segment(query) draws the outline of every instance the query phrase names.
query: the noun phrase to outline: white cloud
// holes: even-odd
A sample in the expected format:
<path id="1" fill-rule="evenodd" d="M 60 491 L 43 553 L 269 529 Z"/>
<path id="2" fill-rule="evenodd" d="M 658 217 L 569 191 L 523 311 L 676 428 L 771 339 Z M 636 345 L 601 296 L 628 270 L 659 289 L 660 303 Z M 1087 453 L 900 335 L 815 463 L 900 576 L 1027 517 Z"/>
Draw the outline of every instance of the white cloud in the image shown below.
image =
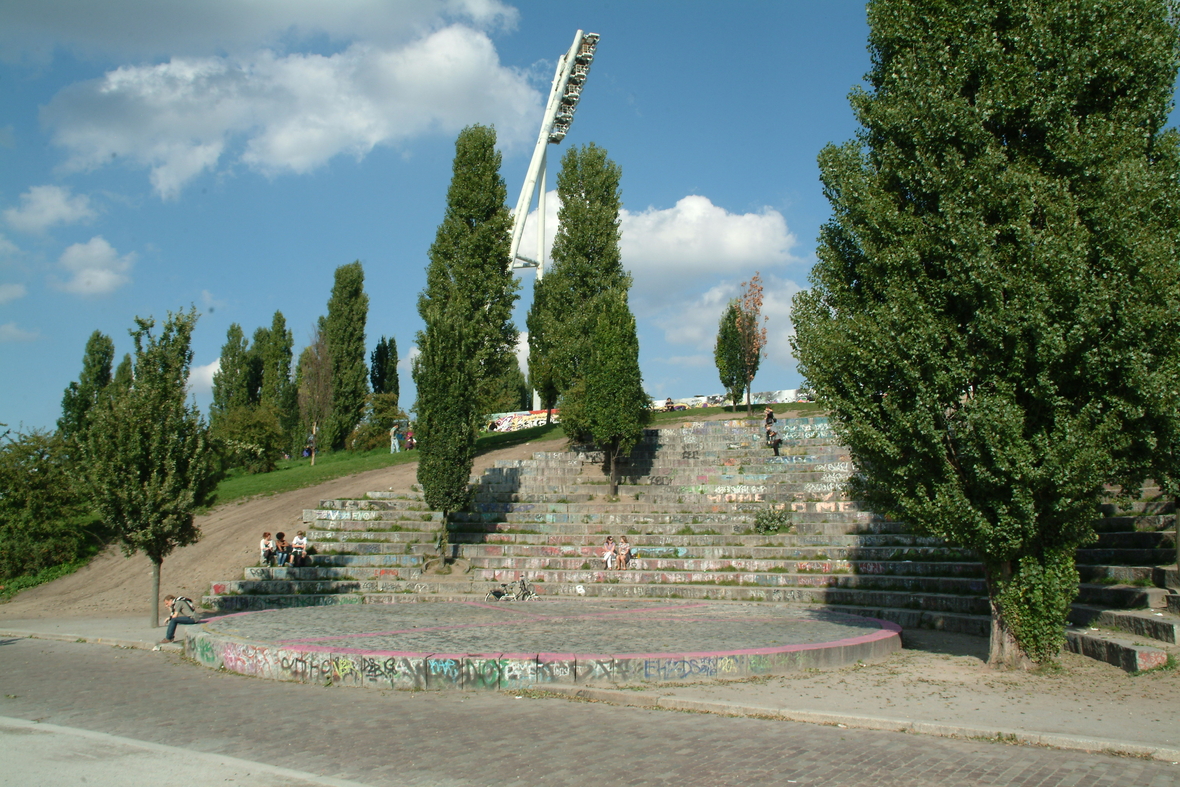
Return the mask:
<path id="1" fill-rule="evenodd" d="M 528 339 L 529 335 L 527 331 L 521 331 L 518 335 L 518 339 L 515 349 L 515 353 L 518 363 L 520 369 L 527 379 L 529 373 L 528 366 L 529 348 Z"/>
<path id="2" fill-rule="evenodd" d="M 75 0 L 37 0 L 33 2 L 0 3 L 0 53 L 10 59 L 22 56 L 48 59 L 56 46 L 87 54 L 144 57 L 205 53 L 212 50 L 236 53 L 300 42 L 318 35 L 345 42 L 359 38 L 390 43 L 439 25 L 443 19 L 463 20 L 482 28 L 513 27 L 518 11 L 496 0 L 248 0 L 200 0 L 104 0 L 100 3 L 80 3 Z"/>
<path id="3" fill-rule="evenodd" d="M 20 249 L 13 243 L 7 239 L 4 235 L 0 234 L 0 261 L 17 256 L 20 252 Z"/>
<path id="4" fill-rule="evenodd" d="M 57 284 L 58 288 L 71 293 L 88 296 L 108 294 L 131 280 L 127 274 L 137 257 L 133 252 L 122 256 L 101 236 L 96 236 L 86 243 L 73 244 L 64 251 L 60 259 L 60 265 L 72 274 L 72 278 L 66 282 Z"/>
<path id="5" fill-rule="evenodd" d="M 68 187 L 45 185 L 32 187 L 20 197 L 20 206 L 6 209 L 4 215 L 7 223 L 15 229 L 25 232 L 40 233 L 55 225 L 62 224 L 69 224 L 92 219 L 97 215 L 86 195 L 72 195 Z"/>
<path id="6" fill-rule="evenodd" d="M 397 366 L 399 372 L 409 375 L 412 370 L 412 361 L 420 355 L 420 351 L 416 345 L 411 345 L 407 354 L 400 357 Z"/>
<path id="7" fill-rule="evenodd" d="M 7 342 L 19 342 L 32 341 L 38 337 L 39 333 L 35 331 L 26 331 L 20 328 L 13 321 L 5 324 L 0 325 L 0 343 Z"/>
<path id="8" fill-rule="evenodd" d="M 620 248 L 624 266 L 634 277 L 633 299 L 666 300 L 670 292 L 688 292 L 720 277 L 768 270 L 800 261 L 789 254 L 797 241 L 779 212 L 768 207 L 753 213 L 736 214 L 715 205 L 706 196 L 690 195 L 679 200 L 674 207 L 665 209 L 651 207 L 641 212 L 620 211 L 621 237 Z M 557 230 L 558 197 L 556 191 L 550 191 L 546 197 L 545 247 L 550 250 Z M 533 208 L 526 220 L 521 250 L 525 256 L 534 257 L 536 253 L 537 211 Z"/>
<path id="9" fill-rule="evenodd" d="M 727 280 L 711 288 L 703 294 L 672 304 L 651 315 L 652 321 L 664 331 L 665 341 L 671 345 L 687 345 L 711 356 L 721 315 L 729 301 L 742 294 L 741 281 Z M 764 296 L 762 314 L 766 317 L 767 343 L 763 368 L 770 366 L 794 366 L 789 341 L 794 331 L 790 319 L 792 296 L 802 288 L 793 281 L 767 275 L 763 277 Z"/>
<path id="10" fill-rule="evenodd" d="M 19 283 L 15 284 L 0 284 L 0 305 L 23 297 L 28 293 L 25 285 Z"/>
<path id="11" fill-rule="evenodd" d="M 189 393 L 205 396 L 211 395 L 213 387 L 213 377 L 220 369 L 220 357 L 211 363 L 199 366 L 191 367 L 187 383 Z"/>
<path id="12" fill-rule="evenodd" d="M 392 145 L 426 134 L 452 134 L 472 122 L 495 124 L 502 144 L 509 147 L 531 139 L 541 98 L 522 72 L 502 66 L 493 44 L 484 32 L 454 24 L 393 48 L 356 42 L 337 54 L 279 54 L 266 50 L 242 57 L 174 58 L 164 64 L 120 67 L 99 79 L 66 87 L 42 111 L 43 120 L 53 131 L 53 140 L 68 150 L 67 170 L 95 169 L 119 159 L 150 168 L 153 186 L 162 199 L 175 198 L 189 180 L 225 161 L 237 161 L 266 174 L 310 172 L 339 154 L 362 158 L 378 144 Z"/>

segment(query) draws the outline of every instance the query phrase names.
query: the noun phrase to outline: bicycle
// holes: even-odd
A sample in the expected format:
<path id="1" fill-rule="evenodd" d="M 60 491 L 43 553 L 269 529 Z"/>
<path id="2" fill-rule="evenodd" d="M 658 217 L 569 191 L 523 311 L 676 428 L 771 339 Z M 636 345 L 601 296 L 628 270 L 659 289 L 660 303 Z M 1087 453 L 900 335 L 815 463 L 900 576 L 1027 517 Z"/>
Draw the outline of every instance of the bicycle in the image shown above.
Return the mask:
<path id="1" fill-rule="evenodd" d="M 524 601 L 535 600 L 539 597 L 532 585 L 522 578 L 518 581 L 507 583 L 501 583 L 500 588 L 490 590 L 485 596 L 485 602 L 510 601 Z"/>

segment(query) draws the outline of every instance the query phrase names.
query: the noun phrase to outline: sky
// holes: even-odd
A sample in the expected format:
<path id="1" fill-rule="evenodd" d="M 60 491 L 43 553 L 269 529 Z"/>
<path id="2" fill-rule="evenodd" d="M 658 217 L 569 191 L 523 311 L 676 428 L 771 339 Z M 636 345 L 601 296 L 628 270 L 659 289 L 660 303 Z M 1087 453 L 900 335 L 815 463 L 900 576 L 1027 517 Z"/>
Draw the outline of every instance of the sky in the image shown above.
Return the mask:
<path id="1" fill-rule="evenodd" d="M 402 407 L 415 401 L 409 370 L 429 247 L 443 215 L 457 132 L 472 123 L 496 126 L 510 208 L 517 202 L 556 63 L 580 29 L 602 36 L 569 136 L 548 148 L 550 189 L 566 147 L 595 142 L 622 168 L 622 263 L 631 272 L 644 384 L 656 399 L 722 392 L 711 354 L 721 311 L 757 271 L 765 281 L 769 342 L 754 390 L 792 389 L 801 382 L 789 349 L 791 296 L 806 285 L 819 228 L 829 215 L 815 161 L 823 145 L 851 140 L 857 127 L 846 97 L 869 69 L 864 2 L 664 0 L 565 3 L 468 0 L 0 0 L 0 422 L 22 430 L 54 427 L 64 389 L 79 376 L 86 339 L 97 329 L 114 338 L 118 357 L 129 351 L 135 316 L 156 318 L 194 306 L 201 314 L 193 339 L 192 395 L 206 411 L 218 356 L 231 322 L 250 335 L 282 310 L 300 352 L 326 307 L 336 267 L 359 259 L 371 304 L 366 329 L 369 350 L 381 336 L 395 337 L 402 362 Z M 535 273 L 523 270 L 515 323 L 523 331 Z M 547 232 L 556 231 L 556 192 L 547 200 Z M 535 232 L 526 227 L 525 253 L 533 254 Z"/>

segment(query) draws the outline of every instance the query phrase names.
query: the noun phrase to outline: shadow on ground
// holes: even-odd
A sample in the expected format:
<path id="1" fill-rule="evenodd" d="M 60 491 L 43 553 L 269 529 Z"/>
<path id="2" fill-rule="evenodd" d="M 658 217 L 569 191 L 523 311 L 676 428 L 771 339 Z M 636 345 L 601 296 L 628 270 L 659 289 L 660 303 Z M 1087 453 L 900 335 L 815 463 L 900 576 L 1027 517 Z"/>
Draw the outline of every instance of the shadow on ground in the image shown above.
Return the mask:
<path id="1" fill-rule="evenodd" d="M 902 635 L 903 647 L 908 650 L 972 657 L 986 662 L 988 655 L 989 642 L 987 638 L 964 634 L 927 630 L 915 630 L 905 629 Z"/>

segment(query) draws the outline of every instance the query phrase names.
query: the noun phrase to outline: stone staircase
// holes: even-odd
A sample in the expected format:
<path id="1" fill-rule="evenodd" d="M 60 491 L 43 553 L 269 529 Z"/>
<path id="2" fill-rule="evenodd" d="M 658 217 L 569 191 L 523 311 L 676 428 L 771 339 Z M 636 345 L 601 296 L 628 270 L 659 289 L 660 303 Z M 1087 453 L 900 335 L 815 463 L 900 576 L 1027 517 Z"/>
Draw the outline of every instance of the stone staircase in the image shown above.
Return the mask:
<path id="1" fill-rule="evenodd" d="M 539 453 L 529 460 L 502 461 L 475 480 L 471 509 L 453 516 L 448 530 L 453 554 L 467 573 L 444 577 L 423 574 L 423 557 L 435 552 L 442 515 L 426 510 L 420 494 L 373 493 L 362 500 L 322 501 L 320 508 L 303 512 L 308 534 L 316 552 L 308 569 L 247 568 L 243 580 L 215 584 L 206 606 L 222 610 L 346 603 L 390 603 L 409 598 L 479 598 L 499 583 L 526 577 L 541 595 L 779 601 L 834 606 L 903 625 L 986 635 L 991 622 L 981 567 L 970 554 L 868 512 L 844 496 L 843 487 L 851 469 L 849 453 L 835 442 L 825 418 L 779 421 L 784 442 L 778 458 L 762 443 L 760 423 L 742 420 L 696 422 L 649 431 L 631 456 L 616 498 L 609 497 L 600 453 L 591 450 Z M 1125 512 L 1109 506 L 1097 526 L 1100 540 L 1077 553 L 1083 581 L 1075 621 L 1094 622 L 1096 613 L 1141 607 L 1164 613 L 1170 595 L 1161 565 L 1176 562 L 1171 533 L 1174 505 L 1153 500 L 1159 490 L 1146 489 L 1144 498 Z M 604 571 L 600 557 L 606 535 L 627 535 L 636 556 L 629 571 Z M 790 532 L 756 533 L 755 514 L 771 507 L 790 512 Z"/>

